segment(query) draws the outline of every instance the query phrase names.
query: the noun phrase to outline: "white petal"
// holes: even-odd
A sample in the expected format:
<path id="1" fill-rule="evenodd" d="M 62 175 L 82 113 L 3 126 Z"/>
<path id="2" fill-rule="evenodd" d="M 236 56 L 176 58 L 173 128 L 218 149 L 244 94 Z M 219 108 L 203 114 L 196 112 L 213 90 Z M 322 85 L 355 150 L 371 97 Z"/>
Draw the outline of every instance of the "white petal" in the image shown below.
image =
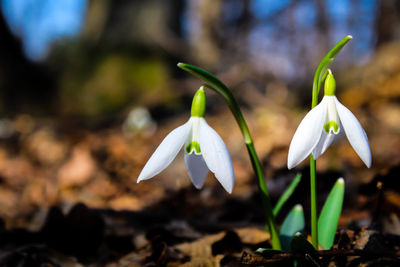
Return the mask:
<path id="1" fill-rule="evenodd" d="M 324 131 L 322 131 L 322 134 L 320 139 L 317 145 L 313 150 L 312 154 L 313 154 L 314 159 L 318 159 L 326 150 L 331 144 L 335 138 L 336 135 L 331 133 L 329 133 L 329 134 Z"/>
<path id="2" fill-rule="evenodd" d="M 209 169 L 214 173 L 216 177 L 223 187 L 228 193 L 232 192 L 234 184 L 234 174 L 232 162 L 227 149 L 223 141 L 219 135 L 209 126 L 202 117 L 200 128 L 200 146 L 201 152 L 206 163 Z"/>
<path id="3" fill-rule="evenodd" d="M 369 168 L 371 165 L 371 153 L 368 138 L 360 123 L 352 113 L 352 112 L 339 102 L 335 96 L 335 100 L 338 113 L 346 135 L 350 143 L 355 151 L 366 165 Z"/>
<path id="4" fill-rule="evenodd" d="M 291 169 L 297 165 L 307 157 L 311 153 L 318 143 L 320 139 L 323 129 L 323 125 L 325 120 L 326 114 L 327 109 L 326 104 L 327 103 L 324 97 L 321 102 L 306 115 L 298 127 L 294 135 L 289 148 L 288 159 L 288 168 Z"/>
<path id="5" fill-rule="evenodd" d="M 149 179 L 156 175 L 166 168 L 173 160 L 185 142 L 191 128 L 191 119 L 183 125 L 175 129 L 167 135 L 150 158 L 146 164 L 141 172 L 137 181 L 139 183 L 140 181 Z"/>
<path id="6" fill-rule="evenodd" d="M 209 171 L 209 170 L 204 160 L 202 155 L 197 155 L 194 153 L 190 154 L 184 153 L 184 156 L 185 166 L 188 172 L 190 178 L 193 184 L 197 189 L 201 189 L 204 183 L 206 178 Z"/>

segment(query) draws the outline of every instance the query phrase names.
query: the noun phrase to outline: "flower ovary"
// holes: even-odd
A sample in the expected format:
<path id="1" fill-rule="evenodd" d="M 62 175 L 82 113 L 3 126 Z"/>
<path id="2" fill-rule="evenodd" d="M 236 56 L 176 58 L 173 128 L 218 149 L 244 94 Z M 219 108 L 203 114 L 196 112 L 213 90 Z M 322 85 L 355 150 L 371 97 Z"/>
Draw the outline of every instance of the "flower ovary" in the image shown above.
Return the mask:
<path id="1" fill-rule="evenodd" d="M 204 117 L 204 115 L 206 107 L 206 96 L 203 87 L 203 85 L 195 94 L 193 98 L 191 110 L 191 116 L 194 117 Z"/>
<path id="2" fill-rule="evenodd" d="M 334 78 L 333 75 L 330 70 L 327 71 L 329 71 L 327 76 L 325 80 L 324 92 L 325 96 L 334 96 L 336 91 L 336 83 Z"/>

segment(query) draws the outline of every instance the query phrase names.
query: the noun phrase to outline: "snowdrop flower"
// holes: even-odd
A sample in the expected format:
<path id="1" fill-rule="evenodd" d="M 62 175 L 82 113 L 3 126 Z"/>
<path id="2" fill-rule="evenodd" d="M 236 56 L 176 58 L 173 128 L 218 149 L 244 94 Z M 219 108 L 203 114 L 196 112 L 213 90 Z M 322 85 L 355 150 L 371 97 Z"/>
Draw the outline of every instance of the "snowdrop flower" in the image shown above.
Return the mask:
<path id="1" fill-rule="evenodd" d="M 184 124 L 168 134 L 147 162 L 139 176 L 137 182 L 149 179 L 153 177 L 169 166 L 180 150 L 184 145 L 184 160 L 186 169 L 193 184 L 197 189 L 201 189 L 210 170 L 228 193 L 232 192 L 234 184 L 234 174 L 232 162 L 230 158 L 229 153 L 222 139 L 205 121 L 204 116 L 206 101 L 206 95 L 202 86 L 196 93 L 193 99 L 191 111 L 191 118 Z"/>
<path id="2" fill-rule="evenodd" d="M 312 153 L 314 159 L 320 157 L 330 145 L 338 134 L 343 129 L 350 143 L 355 151 L 368 168 L 371 166 L 371 153 L 367 136 L 359 122 L 353 114 L 343 105 L 339 102 L 335 95 L 336 85 L 333 74 L 329 71 L 325 81 L 325 94 L 321 102 L 307 114 L 298 127 L 294 135 L 289 148 L 288 161 L 288 168 L 291 169 L 296 166 Z"/>

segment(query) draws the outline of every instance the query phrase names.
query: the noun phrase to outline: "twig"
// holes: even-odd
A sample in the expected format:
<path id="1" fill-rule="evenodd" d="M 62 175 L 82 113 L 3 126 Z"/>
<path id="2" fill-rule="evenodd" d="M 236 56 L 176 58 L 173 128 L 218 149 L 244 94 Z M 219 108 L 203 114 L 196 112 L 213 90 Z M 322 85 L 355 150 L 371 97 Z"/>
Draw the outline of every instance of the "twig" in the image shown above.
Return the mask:
<path id="1" fill-rule="evenodd" d="M 290 260 L 295 260 L 307 258 L 311 256 L 311 258 L 322 258 L 342 256 L 356 256 L 368 258 L 375 258 L 382 257 L 398 259 L 400 258 L 400 251 L 392 252 L 388 252 L 378 253 L 373 251 L 367 250 L 363 250 L 351 249 L 349 250 L 323 250 L 317 251 L 312 254 L 290 253 L 284 253 L 274 254 L 267 258 L 266 258 L 261 255 L 244 252 L 241 259 L 242 264 L 249 265 L 265 264 L 269 263 L 273 263 Z"/>

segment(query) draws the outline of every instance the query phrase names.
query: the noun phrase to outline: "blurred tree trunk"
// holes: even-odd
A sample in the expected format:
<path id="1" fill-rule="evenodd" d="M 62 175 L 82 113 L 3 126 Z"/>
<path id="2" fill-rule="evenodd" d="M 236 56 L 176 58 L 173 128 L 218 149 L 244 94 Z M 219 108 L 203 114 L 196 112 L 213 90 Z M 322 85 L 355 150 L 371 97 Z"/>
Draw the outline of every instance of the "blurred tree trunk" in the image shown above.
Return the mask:
<path id="1" fill-rule="evenodd" d="M 233 27 L 237 29 L 235 35 L 234 33 L 233 40 L 237 41 L 232 43 L 234 44 L 229 44 L 229 40 L 233 36 L 226 36 L 223 42 L 227 42 L 229 45 L 231 48 L 233 46 L 229 52 L 230 52 L 236 55 L 247 57 L 248 51 L 247 43 L 253 26 L 254 19 L 253 14 L 250 9 L 251 0 L 243 0 L 243 6 L 241 14 L 238 19 L 234 24 Z M 231 59 L 235 60 L 234 58 Z"/>
<path id="2" fill-rule="evenodd" d="M 11 115 L 20 112 L 27 112 L 31 113 L 37 111 L 43 112 L 48 111 L 57 106 L 54 102 L 55 98 L 54 90 L 54 81 L 51 74 L 42 66 L 36 63 L 30 61 L 25 57 L 20 40 L 12 34 L 6 22 L 1 9 L 0 16 L 0 105 L 0 112 Z"/>
<path id="3" fill-rule="evenodd" d="M 169 12 L 168 25 L 172 32 L 178 37 L 183 37 L 181 17 L 185 10 L 185 1 L 183 0 L 169 0 L 168 2 Z"/>
<path id="4" fill-rule="evenodd" d="M 319 35 L 319 40 L 318 48 L 320 49 L 321 53 L 322 54 L 327 53 L 326 52 L 329 48 L 329 33 L 328 16 L 326 10 L 326 1 L 324 0 L 316 0 L 316 5 L 317 21 L 316 25 L 317 27 L 317 31 Z"/>
<path id="5" fill-rule="evenodd" d="M 93 43 L 101 42 L 103 46 L 113 46 L 124 47 L 130 49 L 136 48 L 141 49 L 151 49 L 156 50 L 160 47 L 172 54 L 181 56 L 188 50 L 181 39 L 182 35 L 181 19 L 185 6 L 185 0 L 149 0 L 145 1 L 137 0 L 121 0 L 117 1 L 105 0 L 100 1 L 96 0 L 90 0 L 88 5 L 83 33 L 83 39 Z"/>
<path id="6" fill-rule="evenodd" d="M 191 13 L 192 16 L 199 15 L 199 26 L 198 31 L 193 32 L 192 43 L 195 58 L 199 64 L 207 68 L 214 68 L 220 61 L 219 33 L 218 32 L 220 24 L 223 0 L 210 0 L 196 1 L 192 0 L 192 6 L 194 9 Z"/>
<path id="7" fill-rule="evenodd" d="M 396 0 L 382 0 L 378 2 L 376 30 L 376 46 L 380 46 L 380 45 L 393 40 L 396 34 L 400 36 L 399 22 L 400 24 L 400 1 Z"/>
<path id="8" fill-rule="evenodd" d="M 90 0 L 87 5 L 85 22 L 83 30 L 82 35 L 85 40 L 89 40 L 93 42 L 97 42 L 102 35 L 104 30 L 105 25 L 108 18 L 109 9 L 110 5 L 110 0 L 106 0 L 96 1 Z"/>

